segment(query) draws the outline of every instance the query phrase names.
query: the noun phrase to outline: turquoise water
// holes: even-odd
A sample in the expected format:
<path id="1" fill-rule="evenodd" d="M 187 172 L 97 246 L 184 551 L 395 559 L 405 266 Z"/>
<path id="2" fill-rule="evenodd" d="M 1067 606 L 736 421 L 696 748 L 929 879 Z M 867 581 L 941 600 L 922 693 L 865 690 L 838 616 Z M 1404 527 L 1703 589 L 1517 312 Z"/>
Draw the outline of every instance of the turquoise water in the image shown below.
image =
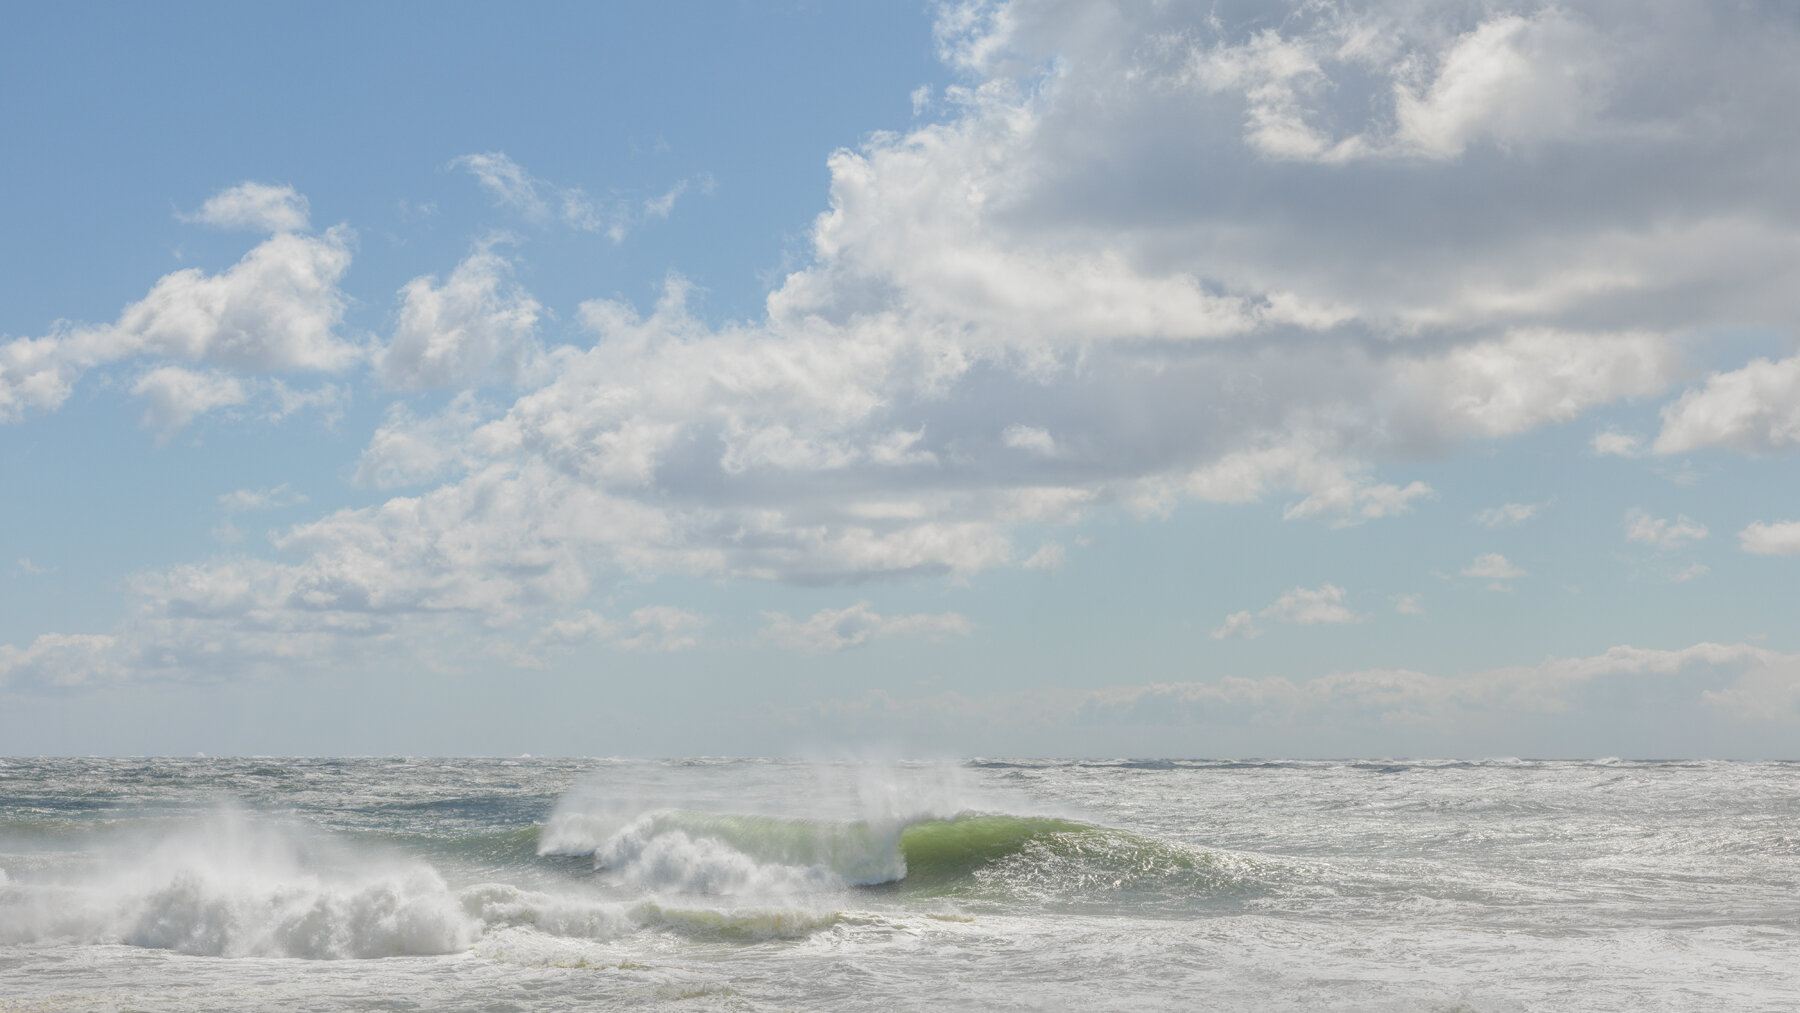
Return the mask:
<path id="1" fill-rule="evenodd" d="M 1800 766 L 1778 764 L 1577 762 L 1391 763 L 1086 762 L 810 763 L 762 760 L 0 760 L 0 1010 L 473 1009 L 1776 1009 L 1800 1003 Z"/>

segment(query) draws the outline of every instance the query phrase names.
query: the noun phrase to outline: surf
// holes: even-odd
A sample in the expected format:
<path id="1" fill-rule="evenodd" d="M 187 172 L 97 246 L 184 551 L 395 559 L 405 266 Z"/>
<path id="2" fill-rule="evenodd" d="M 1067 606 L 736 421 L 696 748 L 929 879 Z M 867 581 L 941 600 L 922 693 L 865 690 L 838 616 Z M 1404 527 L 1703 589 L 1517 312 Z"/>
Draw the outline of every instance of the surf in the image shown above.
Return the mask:
<path id="1" fill-rule="evenodd" d="M 566 831 L 545 837 L 547 850 L 591 858 L 595 871 L 613 886 L 643 893 L 762 896 L 860 889 L 949 898 L 1006 898 L 1075 901 L 1136 894 L 1172 900 L 1241 893 L 1265 872 L 1251 859 L 1065 818 L 970 811 L 883 821 L 801 818 L 661 808 L 644 814 L 597 840 L 576 843 Z"/>

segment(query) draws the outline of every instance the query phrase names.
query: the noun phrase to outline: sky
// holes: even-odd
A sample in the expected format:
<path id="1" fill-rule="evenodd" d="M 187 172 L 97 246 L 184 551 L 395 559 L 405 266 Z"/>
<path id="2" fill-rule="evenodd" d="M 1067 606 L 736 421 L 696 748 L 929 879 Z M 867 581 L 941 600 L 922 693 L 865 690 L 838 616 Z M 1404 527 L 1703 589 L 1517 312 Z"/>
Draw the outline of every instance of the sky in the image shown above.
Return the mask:
<path id="1" fill-rule="evenodd" d="M 18 6 L 0 43 L 0 646 L 0 754 L 221 754 L 1681 757 L 1800 758 L 1800 117 L 1800 13 L 1782 2 L 1334 2 L 826 4 L 718 4 Z"/>

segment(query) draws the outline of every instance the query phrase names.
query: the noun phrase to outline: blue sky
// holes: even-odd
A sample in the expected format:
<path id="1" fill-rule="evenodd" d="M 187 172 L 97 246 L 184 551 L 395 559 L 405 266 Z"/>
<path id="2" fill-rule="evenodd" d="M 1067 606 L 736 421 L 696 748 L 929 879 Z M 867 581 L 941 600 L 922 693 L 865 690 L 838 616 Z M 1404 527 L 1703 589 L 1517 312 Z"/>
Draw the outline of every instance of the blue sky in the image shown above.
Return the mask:
<path id="1" fill-rule="evenodd" d="M 0 61 L 7 294 L 0 316 L 0 753 L 793 754 L 857 749 L 950 754 L 1790 756 L 1800 705 L 1797 303 L 1794 95 L 1800 22 L 1783 9 L 1688 4 L 1026 4 L 609 6 L 490 12 L 393 5 L 288 11 L 206 7 L 21 10 Z"/>

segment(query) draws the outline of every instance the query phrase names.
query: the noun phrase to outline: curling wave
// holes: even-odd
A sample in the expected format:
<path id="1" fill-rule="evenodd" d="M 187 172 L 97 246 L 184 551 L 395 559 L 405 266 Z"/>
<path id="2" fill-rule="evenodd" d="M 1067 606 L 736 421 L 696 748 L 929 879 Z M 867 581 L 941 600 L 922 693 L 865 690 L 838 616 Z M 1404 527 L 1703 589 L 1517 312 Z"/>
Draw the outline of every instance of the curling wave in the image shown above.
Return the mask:
<path id="1" fill-rule="evenodd" d="M 836 821 L 667 809 L 645 814 L 603 839 L 583 842 L 566 827 L 545 838 L 544 853 L 591 855 L 596 868 L 617 885 L 653 893 L 762 894 L 870 887 L 949 896 L 993 894 L 1074 899 L 1089 895 L 1147 891 L 1185 895 L 1238 892 L 1264 871 L 1247 859 L 1066 819 L 971 812 L 888 822 Z"/>

